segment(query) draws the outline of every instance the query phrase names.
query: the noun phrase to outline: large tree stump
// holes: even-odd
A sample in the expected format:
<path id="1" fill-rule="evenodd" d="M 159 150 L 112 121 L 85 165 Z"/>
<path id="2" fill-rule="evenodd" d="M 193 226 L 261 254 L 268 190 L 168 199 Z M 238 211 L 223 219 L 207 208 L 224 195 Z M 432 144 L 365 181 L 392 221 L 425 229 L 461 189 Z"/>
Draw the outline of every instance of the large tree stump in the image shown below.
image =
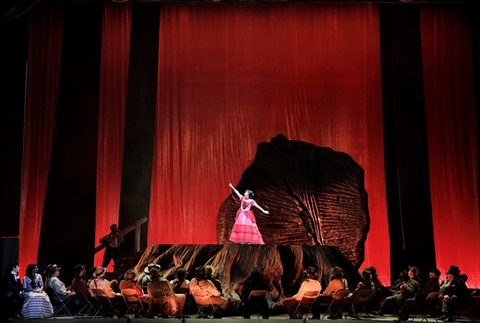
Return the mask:
<path id="1" fill-rule="evenodd" d="M 364 186 L 364 170 L 347 154 L 301 141 L 291 141 L 279 134 L 268 143 L 259 143 L 254 161 L 244 172 L 236 188 L 242 193 L 247 189 L 253 190 L 255 194 L 254 199 L 264 208 L 269 210 L 270 214 L 266 215 L 254 208 L 257 224 L 266 244 L 277 245 L 308 245 L 337 246 L 348 259 L 358 268 L 364 260 L 364 245 L 369 227 L 369 218 L 367 196 Z M 227 243 L 240 202 L 233 192 L 221 205 L 217 218 L 217 243 L 222 244 Z"/>

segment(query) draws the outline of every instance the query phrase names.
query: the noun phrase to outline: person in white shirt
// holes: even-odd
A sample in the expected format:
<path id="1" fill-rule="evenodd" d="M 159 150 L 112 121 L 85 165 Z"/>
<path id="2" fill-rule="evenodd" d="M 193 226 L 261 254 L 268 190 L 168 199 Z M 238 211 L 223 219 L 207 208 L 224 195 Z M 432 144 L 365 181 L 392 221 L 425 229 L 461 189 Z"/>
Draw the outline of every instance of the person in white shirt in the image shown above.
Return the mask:
<path id="1" fill-rule="evenodd" d="M 316 279 L 317 275 L 315 267 L 310 267 L 304 271 L 306 277 L 305 281 L 301 285 L 297 293 L 291 297 L 283 299 L 283 304 L 286 310 L 290 317 L 290 318 L 294 318 L 293 315 L 295 311 L 295 307 L 300 303 L 306 291 L 316 291 L 320 292 L 322 288 L 320 282 Z"/>

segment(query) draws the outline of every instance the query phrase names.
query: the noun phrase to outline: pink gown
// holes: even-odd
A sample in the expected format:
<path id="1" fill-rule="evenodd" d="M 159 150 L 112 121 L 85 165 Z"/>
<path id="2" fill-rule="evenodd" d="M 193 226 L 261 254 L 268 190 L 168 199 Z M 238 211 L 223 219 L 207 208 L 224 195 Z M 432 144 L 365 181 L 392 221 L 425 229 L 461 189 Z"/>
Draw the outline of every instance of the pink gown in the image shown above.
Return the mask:
<path id="1" fill-rule="evenodd" d="M 235 219 L 235 223 L 230 235 L 229 241 L 242 244 L 264 244 L 261 234 L 257 226 L 254 214 L 251 208 L 256 202 L 253 200 L 246 201 L 242 195 L 239 211 L 238 209 Z"/>

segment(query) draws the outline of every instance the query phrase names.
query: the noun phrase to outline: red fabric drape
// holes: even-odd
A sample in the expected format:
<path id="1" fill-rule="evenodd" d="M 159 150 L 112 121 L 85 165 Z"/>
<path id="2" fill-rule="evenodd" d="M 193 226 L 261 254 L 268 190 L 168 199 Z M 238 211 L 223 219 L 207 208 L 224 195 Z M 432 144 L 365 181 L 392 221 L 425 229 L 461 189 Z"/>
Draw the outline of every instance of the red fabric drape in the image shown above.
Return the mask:
<path id="1" fill-rule="evenodd" d="M 57 5 L 43 4 L 34 7 L 30 14 L 28 63 L 24 139 L 24 148 L 22 172 L 19 235 L 19 263 L 22 271 L 21 276 L 28 264 L 37 262 L 38 250 L 46 187 L 48 178 L 55 126 L 55 122 L 58 99 L 63 38 L 63 13 Z"/>
<path id="2" fill-rule="evenodd" d="M 389 282 L 389 240 L 387 227 L 384 171 L 378 9 L 375 5 L 281 4 L 166 4 L 161 5 L 157 108 L 154 158 L 148 238 L 148 244 L 196 243 L 201 244 L 216 243 L 216 218 L 220 204 L 231 192 L 227 183 L 236 183 L 244 170 L 253 160 L 257 144 L 282 133 L 292 140 L 300 140 L 349 153 L 365 170 L 371 220 L 371 227 L 366 244 L 366 264 L 378 267 L 381 279 Z"/>
<path id="3" fill-rule="evenodd" d="M 450 265 L 456 265 L 469 277 L 467 282 L 470 288 L 480 288 L 480 260 L 479 256 L 480 242 L 480 233 L 477 180 L 477 142 L 476 115 L 474 99 L 471 38 L 468 14 L 461 7 L 449 6 L 448 7 L 422 8 L 421 15 L 421 29 L 424 72 L 425 96 L 427 116 L 430 176 L 436 259 L 438 268 L 445 274 Z"/>
<path id="4" fill-rule="evenodd" d="M 131 21 L 131 5 L 127 3 L 105 3 L 102 30 L 102 43 L 100 87 L 99 122 L 98 131 L 97 183 L 96 200 L 96 217 L 95 240 L 97 246 L 101 237 L 110 231 L 109 226 L 114 223 L 118 224 L 121 187 L 124 135 L 125 114 L 127 93 Z M 96 254 L 94 262 L 96 266 L 101 266 L 104 250 Z M 108 267 L 112 269 L 113 261 Z"/>

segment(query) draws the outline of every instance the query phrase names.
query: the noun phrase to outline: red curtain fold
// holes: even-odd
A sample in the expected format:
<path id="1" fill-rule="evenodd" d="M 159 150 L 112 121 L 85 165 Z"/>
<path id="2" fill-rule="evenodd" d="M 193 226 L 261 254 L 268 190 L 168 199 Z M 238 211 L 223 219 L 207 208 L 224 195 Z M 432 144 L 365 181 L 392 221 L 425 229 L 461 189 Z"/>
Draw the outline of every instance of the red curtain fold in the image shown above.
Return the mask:
<path id="1" fill-rule="evenodd" d="M 421 29 L 428 136 L 430 181 L 436 257 L 438 268 L 445 274 L 451 264 L 459 266 L 462 272 L 469 276 L 467 283 L 470 288 L 480 288 L 480 260 L 478 251 L 480 247 L 480 233 L 477 178 L 478 170 L 476 114 L 474 98 L 472 54 L 469 16 L 462 7 L 450 6 L 423 7 L 421 11 Z"/>
<path id="2" fill-rule="evenodd" d="M 64 20 L 63 12 L 57 4 L 43 4 L 34 6 L 30 13 L 29 39 L 24 137 L 24 147 L 22 173 L 19 233 L 19 263 L 23 273 L 29 263 L 36 263 L 37 259 L 44 203 L 52 150 L 59 90 Z"/>
<path id="3" fill-rule="evenodd" d="M 127 95 L 129 59 L 131 20 L 131 5 L 127 3 L 105 3 L 102 30 L 102 44 L 100 82 L 100 93 L 98 139 L 97 174 L 96 201 L 96 215 L 95 244 L 98 245 L 101 237 L 110 231 L 110 224 L 118 223 L 121 189 L 124 135 L 125 114 Z M 104 250 L 95 254 L 94 265 L 101 266 Z M 113 263 L 109 263 L 109 270 L 112 270 Z"/>
<path id="4" fill-rule="evenodd" d="M 228 182 L 236 183 L 244 170 L 253 160 L 257 144 L 282 133 L 292 140 L 299 140 L 349 153 L 365 170 L 365 183 L 369 196 L 371 227 L 366 244 L 366 265 L 376 265 L 383 281 L 390 281 L 390 272 L 384 170 L 378 7 L 374 5 L 284 4 L 176 4 L 163 3 L 161 7 L 156 127 L 148 237 L 148 244 L 175 243 L 216 244 L 216 218 L 220 204 L 230 193 Z"/>

